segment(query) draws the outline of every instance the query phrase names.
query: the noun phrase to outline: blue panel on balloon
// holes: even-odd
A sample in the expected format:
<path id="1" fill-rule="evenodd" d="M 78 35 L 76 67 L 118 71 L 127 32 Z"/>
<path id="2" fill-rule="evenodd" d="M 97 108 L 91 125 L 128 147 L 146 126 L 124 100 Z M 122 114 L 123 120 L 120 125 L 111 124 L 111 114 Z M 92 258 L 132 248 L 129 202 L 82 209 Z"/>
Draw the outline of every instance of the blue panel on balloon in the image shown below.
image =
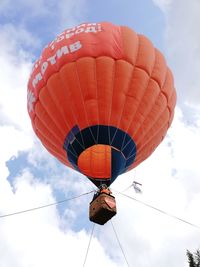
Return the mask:
<path id="1" fill-rule="evenodd" d="M 112 148 L 112 155 L 111 153 L 112 161 L 112 173 L 111 182 L 113 182 L 117 177 L 119 175 L 124 172 L 124 170 L 126 166 L 126 160 L 123 156 L 121 152 L 117 150 Z"/>

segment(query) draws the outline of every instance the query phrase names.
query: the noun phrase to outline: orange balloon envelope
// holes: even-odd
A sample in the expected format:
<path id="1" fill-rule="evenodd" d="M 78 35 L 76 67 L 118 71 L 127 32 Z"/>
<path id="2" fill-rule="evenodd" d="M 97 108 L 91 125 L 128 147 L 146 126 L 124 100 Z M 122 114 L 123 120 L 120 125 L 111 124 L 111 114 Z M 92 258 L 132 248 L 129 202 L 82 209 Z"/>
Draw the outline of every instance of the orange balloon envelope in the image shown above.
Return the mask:
<path id="1" fill-rule="evenodd" d="M 28 110 L 34 131 L 48 151 L 63 163 L 87 176 L 92 182 L 98 186 L 102 183 L 109 185 L 115 180 L 117 176 L 133 168 L 150 156 L 163 139 L 172 121 L 176 99 L 176 93 L 174 87 L 173 77 L 162 55 L 145 36 L 136 33 L 128 27 L 114 25 L 110 23 L 85 23 L 73 28 L 65 30 L 53 41 L 45 47 L 40 57 L 35 63 L 28 84 Z"/>

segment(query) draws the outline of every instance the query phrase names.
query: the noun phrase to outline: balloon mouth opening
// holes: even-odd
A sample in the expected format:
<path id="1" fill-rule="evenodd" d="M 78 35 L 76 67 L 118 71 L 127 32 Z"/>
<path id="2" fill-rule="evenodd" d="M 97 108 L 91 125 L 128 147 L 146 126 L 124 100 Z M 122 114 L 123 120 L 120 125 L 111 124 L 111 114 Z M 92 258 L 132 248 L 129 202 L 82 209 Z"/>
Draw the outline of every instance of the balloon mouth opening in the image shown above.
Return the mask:
<path id="1" fill-rule="evenodd" d="M 136 155 L 136 145 L 134 141 L 128 133 L 114 126 L 100 125 L 95 125 L 82 129 L 75 125 L 68 134 L 65 139 L 63 147 L 66 150 L 68 159 L 74 168 L 85 175 L 97 186 L 103 182 L 101 181 L 106 181 L 106 184 L 109 185 L 121 174 L 127 171 L 130 165 L 134 162 Z"/>
<path id="2" fill-rule="evenodd" d="M 96 179 L 111 179 L 111 146 L 102 144 L 97 144 L 90 147 L 85 150 L 79 155 L 78 162 L 78 167 L 80 171 L 80 172 L 89 177 L 93 177 Z"/>

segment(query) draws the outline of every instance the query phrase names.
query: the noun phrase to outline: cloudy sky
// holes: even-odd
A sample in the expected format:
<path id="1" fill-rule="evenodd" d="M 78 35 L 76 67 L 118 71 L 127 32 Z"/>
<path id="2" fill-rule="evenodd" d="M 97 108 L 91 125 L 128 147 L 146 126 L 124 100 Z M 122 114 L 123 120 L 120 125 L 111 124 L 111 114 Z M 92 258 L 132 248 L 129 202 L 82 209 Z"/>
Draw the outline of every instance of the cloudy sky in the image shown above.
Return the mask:
<path id="1" fill-rule="evenodd" d="M 168 63 L 174 74 L 178 97 L 178 101 L 174 121 L 164 141 L 151 157 L 134 170 L 118 178 L 111 188 L 117 191 L 124 191 L 135 179 L 143 184 L 143 194 L 138 196 L 131 187 L 124 193 L 138 199 L 192 223 L 200 226 L 199 204 L 200 200 L 200 166 L 199 162 L 200 140 L 200 36 L 199 32 L 200 18 L 200 0 L 103 0 L 99 1 L 73 0 L 0 0 L 0 216 L 7 214 L 48 204 L 89 192 L 94 189 L 91 183 L 83 176 L 63 166 L 49 154 L 45 150 L 34 136 L 26 110 L 26 87 L 32 64 L 40 54 L 42 47 L 55 38 L 55 36 L 65 29 L 83 22 L 94 22 L 107 21 L 128 26 L 150 38 L 156 47 L 164 53 Z M 167 216 L 116 193 L 118 213 L 113 220 L 114 230 L 110 222 L 103 227 L 95 226 L 85 267 L 97 266 L 116 267 L 130 266 L 145 267 L 155 266 L 168 267 L 187 267 L 186 249 L 193 251 L 200 248 L 200 229 Z M 84 266 L 85 257 L 93 226 L 88 220 L 88 206 L 93 194 L 89 194 L 63 204 L 0 219 L 0 267 L 41 267 L 70 266 L 75 267 Z M 120 248 L 115 232 L 120 242 Z"/>

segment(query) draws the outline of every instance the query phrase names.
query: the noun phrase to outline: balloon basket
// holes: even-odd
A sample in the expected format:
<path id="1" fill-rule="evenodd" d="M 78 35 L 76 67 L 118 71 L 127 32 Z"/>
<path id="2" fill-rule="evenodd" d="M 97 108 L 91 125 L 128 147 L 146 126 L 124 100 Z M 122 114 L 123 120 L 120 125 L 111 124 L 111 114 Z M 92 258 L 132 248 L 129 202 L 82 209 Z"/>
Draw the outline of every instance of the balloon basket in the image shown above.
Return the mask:
<path id="1" fill-rule="evenodd" d="M 116 209 L 116 204 L 115 197 L 109 194 L 103 193 L 99 193 L 99 195 L 93 198 L 93 199 L 90 203 L 89 213 L 89 217 L 90 221 L 91 221 L 98 224 L 103 225 L 108 221 L 114 216 L 115 216 L 117 212 Z"/>

